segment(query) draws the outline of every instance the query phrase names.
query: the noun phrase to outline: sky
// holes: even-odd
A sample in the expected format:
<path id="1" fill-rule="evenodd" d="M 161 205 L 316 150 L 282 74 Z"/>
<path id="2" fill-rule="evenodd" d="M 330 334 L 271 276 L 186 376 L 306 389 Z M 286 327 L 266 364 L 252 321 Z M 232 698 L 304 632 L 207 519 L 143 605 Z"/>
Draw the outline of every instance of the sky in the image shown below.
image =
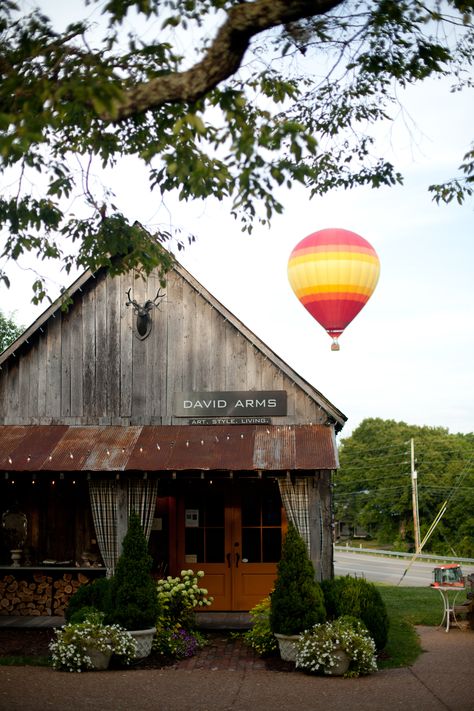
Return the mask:
<path id="1" fill-rule="evenodd" d="M 115 191 L 119 205 L 128 217 L 145 225 L 175 226 L 196 235 L 197 242 L 176 255 L 183 266 L 266 344 L 349 418 L 340 436 L 347 437 L 364 418 L 373 417 L 446 428 L 451 432 L 474 432 L 474 225 L 472 204 L 436 206 L 426 188 L 453 176 L 471 142 L 474 94 L 451 94 L 444 82 L 431 82 L 411 89 L 400 96 L 405 112 L 392 127 L 382 126 L 379 130 L 388 154 L 406 177 L 403 187 L 338 191 L 310 200 L 309 192 L 300 187 L 280 194 L 285 214 L 274 218 L 270 229 L 256 225 L 251 236 L 242 233 L 227 204 L 214 202 L 185 204 L 150 193 L 144 169 L 132 159 L 123 160 L 108 177 L 108 185 Z M 287 280 L 287 262 L 293 247 L 308 234 L 329 227 L 347 228 L 366 238 L 377 251 L 381 265 L 380 280 L 369 302 L 340 337 L 340 352 L 331 351 L 331 339 L 297 300 Z M 31 305 L 27 272 L 11 271 L 12 285 L 9 291 L 0 285 L 0 308 L 26 327 L 47 307 Z M 61 284 L 70 283 L 58 269 L 48 268 L 53 296 Z"/>

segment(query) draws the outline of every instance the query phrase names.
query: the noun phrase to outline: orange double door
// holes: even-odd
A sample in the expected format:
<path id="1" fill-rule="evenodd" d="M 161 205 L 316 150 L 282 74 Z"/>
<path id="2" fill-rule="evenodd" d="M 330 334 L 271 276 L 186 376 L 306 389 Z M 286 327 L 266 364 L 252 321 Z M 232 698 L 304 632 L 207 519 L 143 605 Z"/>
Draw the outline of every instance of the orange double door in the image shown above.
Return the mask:
<path id="1" fill-rule="evenodd" d="M 282 531 L 285 521 L 277 482 L 273 480 L 236 478 L 231 480 L 188 481 L 184 484 L 177 502 L 177 569 L 202 570 L 205 575 L 202 584 L 215 599 L 209 611 L 249 611 L 272 590 L 276 574 L 276 567 L 281 555 Z"/>

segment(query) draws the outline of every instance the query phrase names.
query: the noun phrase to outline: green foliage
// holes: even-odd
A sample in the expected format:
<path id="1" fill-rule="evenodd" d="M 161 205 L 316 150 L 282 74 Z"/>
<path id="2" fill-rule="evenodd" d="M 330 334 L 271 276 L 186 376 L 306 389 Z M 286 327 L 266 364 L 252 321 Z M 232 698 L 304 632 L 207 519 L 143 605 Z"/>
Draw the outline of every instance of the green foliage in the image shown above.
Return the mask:
<path id="1" fill-rule="evenodd" d="M 123 542 L 122 553 L 118 561 L 115 573 L 112 579 L 110 594 L 110 607 L 107 617 L 107 621 L 112 621 L 130 630 L 148 629 L 155 625 L 159 612 L 159 605 L 155 582 L 151 574 L 152 559 L 148 552 L 147 540 L 143 532 L 138 514 L 132 513 L 129 519 L 129 527 Z"/>
<path id="2" fill-rule="evenodd" d="M 377 650 L 382 650 L 385 646 L 388 638 L 389 620 L 384 602 L 377 587 L 373 583 L 369 583 L 364 579 L 345 576 L 321 582 L 328 619 L 336 619 L 346 615 L 351 615 L 362 621 L 369 631 L 371 636 L 374 640 Z"/>
<path id="3" fill-rule="evenodd" d="M 65 619 L 69 622 L 78 622 L 83 620 L 88 611 L 93 610 L 97 610 L 106 614 L 110 608 L 110 601 L 111 579 L 100 577 L 88 584 L 80 586 L 71 597 L 65 611 Z"/>
<path id="4" fill-rule="evenodd" d="M 305 544 L 295 527 L 290 523 L 282 547 L 281 559 L 277 567 L 277 575 L 274 589 L 271 595 L 270 625 L 272 632 L 288 635 L 298 634 L 304 630 L 325 619 L 325 612 L 323 596 L 320 585 L 316 582 L 313 564 L 309 558 Z"/>
<path id="5" fill-rule="evenodd" d="M 24 330 L 22 326 L 16 324 L 12 317 L 7 317 L 0 309 L 0 354 L 14 341 L 19 337 Z"/>
<path id="6" fill-rule="evenodd" d="M 421 0 L 369 0 L 322 3 L 278 2 L 266 13 L 257 0 L 250 3 L 231 0 L 166 0 L 115 0 L 104 5 L 102 25 L 89 23 L 80 4 L 70 4 L 71 23 L 60 32 L 41 9 L 27 14 L 11 2 L 0 3 L 0 170 L 8 173 L 0 203 L 0 226 L 7 236 L 0 256 L 19 260 L 31 250 L 41 259 L 61 259 L 67 273 L 72 266 L 97 268 L 111 262 L 116 270 L 135 268 L 146 273 L 155 264 L 165 275 L 169 264 L 161 243 L 177 236 L 157 230 L 147 251 L 142 234 L 116 203 L 116 197 L 95 178 L 102 170 L 113 170 L 122 157 L 137 157 L 148 171 L 150 187 L 184 201 L 222 199 L 248 232 L 256 221 L 265 224 L 284 209 L 278 190 L 302 183 L 315 196 L 336 188 L 391 186 L 403 180 L 395 165 L 377 153 L 373 125 L 396 117 L 397 88 L 433 77 L 451 77 L 456 91 L 471 87 L 470 69 L 473 53 L 472 4 L 449 0 L 442 7 L 429 7 Z M 431 187 L 437 201 L 462 201 L 472 194 L 473 164 L 471 151 L 465 155 L 458 178 Z M 34 285 L 34 299 L 45 297 L 44 281 L 39 276 Z M 180 51 L 189 41 L 192 36 L 192 53 Z M 8 283 L 7 271 L 0 271 L 0 279 Z"/>
<path id="7" fill-rule="evenodd" d="M 253 649 L 261 656 L 269 656 L 276 652 L 278 648 L 277 641 L 270 627 L 270 612 L 271 606 L 269 595 L 250 610 L 251 622 L 251 628 L 243 634 L 243 638 L 245 643 Z"/>
<path id="8" fill-rule="evenodd" d="M 410 439 L 414 438 L 417 477 L 420 527 L 422 541 L 445 500 L 449 501 L 446 512 L 425 545 L 424 551 L 440 554 L 470 557 L 474 556 L 474 489 L 472 485 L 474 472 L 474 434 L 450 434 L 445 428 L 413 426 L 402 422 L 369 417 L 355 429 L 350 437 L 342 440 L 340 448 L 340 470 L 336 473 L 334 495 L 336 520 L 365 527 L 381 545 L 390 544 L 401 550 L 413 550 L 414 542 L 412 490 L 410 472 Z"/>

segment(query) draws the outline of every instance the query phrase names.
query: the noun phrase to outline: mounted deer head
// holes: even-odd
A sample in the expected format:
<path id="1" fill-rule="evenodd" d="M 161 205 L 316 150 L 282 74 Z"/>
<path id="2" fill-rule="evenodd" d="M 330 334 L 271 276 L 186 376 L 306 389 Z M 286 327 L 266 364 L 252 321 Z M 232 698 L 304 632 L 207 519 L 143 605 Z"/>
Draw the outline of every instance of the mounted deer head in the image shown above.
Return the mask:
<path id="1" fill-rule="evenodd" d="M 161 289 L 159 289 L 154 299 L 152 300 L 148 300 L 141 306 L 136 300 L 132 299 L 130 294 L 131 288 L 127 291 L 128 300 L 126 306 L 132 305 L 137 318 L 136 319 L 136 335 L 140 340 L 144 340 L 149 335 L 152 326 L 152 322 L 150 312 L 153 307 L 158 307 L 158 300 L 164 298 L 165 294 L 160 294 Z"/>

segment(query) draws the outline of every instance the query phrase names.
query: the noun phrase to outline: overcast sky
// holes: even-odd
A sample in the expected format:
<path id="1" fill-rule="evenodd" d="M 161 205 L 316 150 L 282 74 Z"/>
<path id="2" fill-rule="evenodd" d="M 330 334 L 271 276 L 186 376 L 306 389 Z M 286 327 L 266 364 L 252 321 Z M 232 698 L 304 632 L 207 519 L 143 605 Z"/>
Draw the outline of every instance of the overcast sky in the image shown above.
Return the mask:
<path id="1" fill-rule="evenodd" d="M 243 235 L 237 222 L 229 214 L 229 206 L 214 203 L 187 205 L 168 199 L 164 205 L 159 195 L 151 195 L 142 169 L 132 160 L 123 161 L 108 178 L 123 212 L 146 225 L 177 226 L 196 235 L 198 241 L 177 256 L 180 262 L 216 297 L 295 370 L 349 417 L 341 436 L 347 436 L 366 417 L 380 417 L 414 424 L 447 427 L 452 432 L 474 432 L 474 237 L 472 205 L 435 206 L 426 185 L 452 177 L 472 139 L 473 94 L 455 95 L 439 81 L 407 91 L 402 100 L 406 111 L 393 128 L 383 127 L 380 132 L 392 157 L 405 174 L 405 186 L 390 189 L 342 191 L 311 200 L 307 192 L 300 188 L 281 194 L 286 212 L 274 220 L 271 229 L 256 226 L 252 236 Z M 340 338 L 341 351 L 330 351 L 331 339 L 296 299 L 287 281 L 287 262 L 292 248 L 309 233 L 328 227 L 347 228 L 365 237 L 379 253 L 382 274 L 372 298 Z M 28 275 L 18 270 L 11 272 L 13 283 L 9 292 L 0 284 L 1 309 L 27 327 L 45 308 L 29 304 Z M 50 270 L 53 289 L 65 280 L 54 270 Z"/>

